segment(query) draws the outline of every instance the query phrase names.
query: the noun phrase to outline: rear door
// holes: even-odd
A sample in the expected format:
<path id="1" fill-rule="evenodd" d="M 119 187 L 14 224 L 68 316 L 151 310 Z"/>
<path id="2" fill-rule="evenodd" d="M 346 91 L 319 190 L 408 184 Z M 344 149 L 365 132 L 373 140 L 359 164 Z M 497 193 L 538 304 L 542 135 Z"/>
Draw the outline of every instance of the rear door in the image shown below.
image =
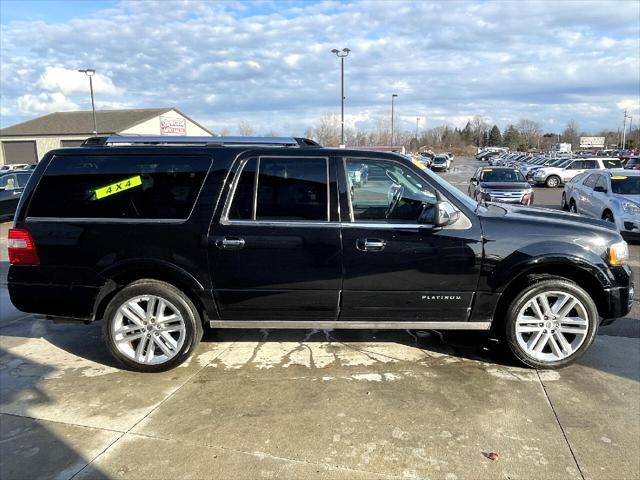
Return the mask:
<path id="1" fill-rule="evenodd" d="M 326 154 L 302 154 L 298 151 L 293 153 L 279 152 L 275 156 L 270 152 L 241 155 L 234 165 L 234 180 L 226 190 L 227 198 L 218 208 L 209 232 L 209 259 L 214 285 L 214 291 L 222 320 L 336 320 L 342 279 L 342 258 L 335 168 Z"/>
<path id="2" fill-rule="evenodd" d="M 467 320 L 478 281 L 482 252 L 480 225 L 477 220 L 464 216 L 451 227 L 439 228 L 432 225 L 437 200 L 447 198 L 425 179 L 426 173 L 417 171 L 396 160 L 349 156 L 343 159 L 341 171 L 341 212 L 345 212 L 342 223 L 344 278 L 340 321 L 381 321 L 420 322 L 425 321 L 458 322 Z M 348 189 L 345 174 L 352 164 L 363 164 L 369 169 L 369 180 L 365 186 Z M 422 213 L 422 222 L 417 221 Z"/>

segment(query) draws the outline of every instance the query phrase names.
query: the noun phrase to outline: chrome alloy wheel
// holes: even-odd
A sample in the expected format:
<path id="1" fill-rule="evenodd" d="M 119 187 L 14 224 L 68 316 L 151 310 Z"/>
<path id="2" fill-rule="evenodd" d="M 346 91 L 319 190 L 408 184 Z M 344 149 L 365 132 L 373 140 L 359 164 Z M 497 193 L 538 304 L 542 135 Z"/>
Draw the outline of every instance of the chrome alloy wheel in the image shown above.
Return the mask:
<path id="1" fill-rule="evenodd" d="M 589 328 L 589 319 L 586 308 L 576 297 L 569 293 L 560 291 L 549 291 L 538 294 L 527 302 L 518 313 L 515 329 L 517 342 L 524 352 L 532 358 L 540 361 L 553 362 L 567 358 L 575 352 L 585 341 Z"/>
<path id="2" fill-rule="evenodd" d="M 111 330 L 115 346 L 123 355 L 140 364 L 161 364 L 173 358 L 181 349 L 184 343 L 186 335 L 185 323 L 182 315 L 175 305 L 163 298 L 153 295 L 142 295 L 130 299 L 121 305 L 112 319 Z"/>

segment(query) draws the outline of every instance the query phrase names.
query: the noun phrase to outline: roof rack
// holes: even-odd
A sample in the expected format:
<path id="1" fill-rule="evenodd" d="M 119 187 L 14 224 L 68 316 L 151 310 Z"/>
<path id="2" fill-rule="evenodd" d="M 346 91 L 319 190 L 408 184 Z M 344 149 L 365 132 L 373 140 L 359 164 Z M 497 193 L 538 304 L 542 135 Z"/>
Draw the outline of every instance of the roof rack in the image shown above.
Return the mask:
<path id="1" fill-rule="evenodd" d="M 184 136 L 97 136 L 86 139 L 81 146 L 106 146 L 129 145 L 195 145 L 218 146 L 257 146 L 288 147 L 321 147 L 318 143 L 305 138 L 283 137 L 227 137 L 205 136 L 194 137 Z"/>

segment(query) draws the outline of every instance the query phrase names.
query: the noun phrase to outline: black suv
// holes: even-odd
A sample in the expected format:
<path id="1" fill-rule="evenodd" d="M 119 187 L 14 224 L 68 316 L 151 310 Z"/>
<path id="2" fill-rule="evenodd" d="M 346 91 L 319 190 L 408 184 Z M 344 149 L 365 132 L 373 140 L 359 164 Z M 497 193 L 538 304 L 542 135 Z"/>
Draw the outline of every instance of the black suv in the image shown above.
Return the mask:
<path id="1" fill-rule="evenodd" d="M 492 330 L 503 338 L 518 359 L 531 367 L 556 368 L 572 362 L 591 345 L 599 325 L 629 312 L 633 293 L 627 246 L 612 224 L 555 211 L 476 202 L 434 174 L 419 168 L 400 154 L 323 148 L 301 139 L 111 137 L 88 141 L 87 146 L 51 151 L 38 165 L 21 198 L 9 240 L 8 287 L 13 304 L 22 311 L 89 321 L 102 319 L 104 340 L 115 357 L 128 367 L 140 371 L 161 371 L 177 366 L 191 354 L 201 338 L 204 326 L 219 328 L 323 328 Z M 367 183 L 351 184 L 347 172 L 364 167 L 368 172 Z"/>

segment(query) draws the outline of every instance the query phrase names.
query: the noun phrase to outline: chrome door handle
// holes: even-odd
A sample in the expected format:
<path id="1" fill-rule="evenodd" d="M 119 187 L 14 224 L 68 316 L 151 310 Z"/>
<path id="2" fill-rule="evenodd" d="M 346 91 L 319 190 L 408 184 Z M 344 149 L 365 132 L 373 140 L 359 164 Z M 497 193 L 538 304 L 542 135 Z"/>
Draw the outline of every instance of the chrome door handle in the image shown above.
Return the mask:
<path id="1" fill-rule="evenodd" d="M 215 243 L 216 247 L 222 250 L 238 250 L 244 248 L 245 244 L 245 240 L 241 238 L 233 237 L 223 237 L 215 239 Z"/>
<path id="2" fill-rule="evenodd" d="M 358 239 L 356 242 L 356 248 L 361 251 L 380 251 L 384 249 L 386 245 L 386 241 L 379 239 Z"/>

